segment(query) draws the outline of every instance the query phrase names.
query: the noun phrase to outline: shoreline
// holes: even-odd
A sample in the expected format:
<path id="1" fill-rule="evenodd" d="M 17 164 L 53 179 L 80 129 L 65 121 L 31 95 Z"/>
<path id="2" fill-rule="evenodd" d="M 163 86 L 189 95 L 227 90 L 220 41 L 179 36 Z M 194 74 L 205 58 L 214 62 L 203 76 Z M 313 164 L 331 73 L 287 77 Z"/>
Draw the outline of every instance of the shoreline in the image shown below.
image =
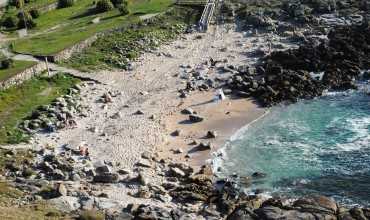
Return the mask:
<path id="1" fill-rule="evenodd" d="M 181 35 L 178 40 L 161 46 L 159 49 L 145 53 L 134 63 L 132 71 L 103 71 L 88 76 L 101 83 L 86 82 L 81 85 L 81 104 L 88 109 L 83 116 L 76 118 L 76 127 L 72 129 L 64 129 L 48 134 L 38 134 L 32 143 L 41 149 L 38 153 L 41 159 L 35 167 L 40 174 L 51 178 L 50 182 L 60 196 L 49 201 L 57 206 L 63 204 L 67 201 L 76 204 L 68 212 L 84 208 L 86 198 L 89 202 L 89 207 L 112 211 L 120 211 L 124 210 L 133 215 L 139 215 L 141 207 L 146 212 L 145 207 L 154 213 L 160 213 L 171 210 L 180 210 L 198 215 L 224 217 L 244 207 L 244 202 L 251 203 L 251 210 L 256 213 L 245 212 L 255 216 L 260 212 L 268 213 L 269 207 L 282 213 L 301 215 L 307 203 L 317 205 L 319 210 L 329 204 L 326 214 L 337 215 L 339 211 L 339 204 L 326 197 L 314 197 L 307 201 L 301 198 L 302 210 L 296 200 L 286 205 L 286 201 L 275 198 L 266 201 L 260 194 L 246 196 L 245 201 L 240 201 L 237 195 L 233 198 L 234 193 L 240 189 L 238 185 L 239 177 L 223 180 L 218 178 L 215 171 L 215 156 L 221 154 L 230 142 L 246 131 L 250 125 L 256 123 L 269 113 L 269 108 L 260 107 L 253 99 L 227 97 L 224 101 L 214 102 L 215 89 L 228 85 L 230 78 L 237 74 L 246 80 L 243 85 L 257 87 L 266 84 L 248 79 L 244 75 L 256 76 L 254 70 L 249 71 L 249 67 L 253 68 L 257 59 L 252 53 L 258 49 L 266 55 L 269 35 L 250 35 L 227 29 L 223 26 L 210 27 L 210 33 L 196 33 Z M 72 171 L 62 171 L 65 164 L 69 165 L 71 154 L 74 154 Z M 191 115 L 203 119 L 195 121 L 182 111 L 187 108 L 191 108 Z M 224 183 L 222 192 L 215 189 L 215 179 Z M 89 149 L 88 157 L 83 158 L 79 148 Z M 234 77 L 235 87 L 240 88 L 241 81 Z M 59 160 L 47 161 L 49 153 Z M 159 211 L 155 211 L 153 207 L 160 207 Z M 216 200 L 213 194 L 217 191 Z M 232 88 L 227 94 L 234 92 Z M 60 184 L 64 186 L 61 191 Z"/>
<path id="2" fill-rule="evenodd" d="M 253 43 L 258 37 L 246 37 L 240 32 L 226 30 L 223 26 L 211 27 L 207 34 L 196 33 L 181 35 L 178 40 L 161 46 L 158 50 L 144 54 L 135 62 L 133 71 L 104 71 L 87 75 L 91 78 L 102 83 L 84 85 L 81 95 L 83 99 L 81 104 L 88 107 L 87 117 L 79 118 L 77 128 L 61 130 L 51 134 L 38 134 L 34 139 L 33 144 L 40 147 L 51 145 L 60 146 L 66 143 L 76 149 L 82 142 L 88 146 L 93 160 L 110 161 L 114 164 L 119 163 L 121 168 L 132 168 L 144 152 L 159 153 L 162 157 L 183 161 L 187 151 L 193 146 L 188 144 L 195 139 L 202 141 L 211 141 L 217 151 L 236 131 L 264 113 L 264 109 L 258 106 L 250 99 L 228 99 L 212 107 L 213 103 L 197 106 L 193 106 L 203 102 L 209 102 L 214 97 L 214 89 L 207 91 L 194 91 L 185 99 L 178 98 L 178 90 L 187 82 L 176 73 L 183 70 L 179 67 L 185 64 L 195 68 L 205 62 L 209 62 L 209 58 L 216 60 L 223 60 L 226 56 L 228 61 L 223 65 L 237 65 L 243 62 L 255 62 L 255 58 L 241 55 L 245 50 L 252 51 L 264 44 L 264 37 L 260 39 L 258 43 Z M 188 125 L 178 123 L 189 117 L 180 113 L 186 107 L 194 108 L 207 118 L 204 122 Z M 212 154 L 208 151 L 193 154 L 188 163 L 199 168 Z M 190 133 L 179 139 L 170 135 L 178 128 Z M 112 103 L 101 103 L 100 98 L 106 93 L 112 93 Z M 217 138 L 208 140 L 203 137 L 210 130 L 214 130 L 219 133 Z M 209 71 L 208 76 L 213 78 L 230 76 L 226 73 Z M 183 148 L 184 154 L 174 154 L 171 149 Z M 134 113 L 140 110 L 144 115 Z M 120 114 L 118 118 L 112 119 L 115 115 Z M 225 46 L 229 48 L 224 51 Z M 213 42 L 210 46 L 208 42 Z M 229 114 L 225 114 L 228 110 Z"/>
<path id="3" fill-rule="evenodd" d="M 270 109 L 267 109 L 264 113 L 236 131 L 224 144 L 221 148 L 214 152 L 214 155 L 211 162 L 212 164 L 213 173 L 217 175 L 224 162 L 227 158 L 227 156 L 226 151 L 225 153 L 226 148 L 231 148 L 230 143 L 240 138 L 241 138 L 242 133 L 243 135 L 248 130 L 250 126 L 262 119 L 270 113 Z"/>
<path id="4" fill-rule="evenodd" d="M 224 100 L 216 102 L 212 100 L 214 92 L 197 92 L 186 99 L 181 105 L 182 109 L 190 107 L 200 115 L 205 117 L 205 121 L 195 124 L 181 124 L 187 119 L 188 115 L 181 114 L 180 108 L 172 114 L 166 117 L 166 129 L 170 135 L 166 144 L 166 151 L 162 155 L 166 158 L 175 158 L 176 160 L 188 162 L 192 166 L 198 168 L 203 165 L 207 165 L 214 158 L 214 154 L 218 152 L 230 139 L 234 135 L 242 128 L 254 122 L 266 114 L 266 109 L 257 105 L 253 99 L 235 99 L 228 97 Z M 213 146 L 211 150 L 191 152 L 196 146 L 193 142 L 200 143 L 211 143 Z M 207 138 L 206 136 L 208 131 L 216 132 L 217 138 Z M 175 137 L 171 136 L 171 133 L 177 130 L 180 131 L 180 135 Z M 183 151 L 184 153 L 174 155 L 169 151 L 175 151 L 177 150 Z M 190 159 L 183 158 L 184 154 L 190 156 Z M 190 104 L 196 101 L 202 104 Z"/>

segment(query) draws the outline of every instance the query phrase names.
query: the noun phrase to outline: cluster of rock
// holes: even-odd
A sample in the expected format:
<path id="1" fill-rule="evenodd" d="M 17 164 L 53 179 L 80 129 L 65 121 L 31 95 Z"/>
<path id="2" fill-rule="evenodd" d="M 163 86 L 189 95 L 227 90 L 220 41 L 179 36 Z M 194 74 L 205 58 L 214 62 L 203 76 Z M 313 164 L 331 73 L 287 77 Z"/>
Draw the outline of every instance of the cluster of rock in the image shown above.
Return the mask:
<path id="1" fill-rule="evenodd" d="M 77 85 L 72 88 L 70 88 L 68 94 L 58 98 L 54 100 L 51 104 L 42 106 L 32 112 L 32 114 L 20 123 L 18 127 L 24 131 L 30 134 L 40 131 L 53 132 L 58 129 L 75 126 L 77 122 L 73 119 L 78 115 L 83 115 L 83 106 L 79 103 L 80 99 L 79 95 L 81 87 Z"/>
<path id="2" fill-rule="evenodd" d="M 100 44 L 100 41 L 106 43 L 106 38 L 119 39 L 110 42 L 110 45 L 106 48 L 108 56 L 105 60 L 105 62 L 115 67 L 125 69 L 130 71 L 133 70 L 133 62 L 142 52 L 154 52 L 158 46 L 169 40 L 177 37 L 181 33 L 185 33 L 187 26 L 179 23 L 175 24 L 169 23 L 165 14 L 162 16 L 157 16 L 154 18 L 145 20 L 137 24 L 133 24 L 126 28 L 121 29 L 108 34 L 103 37 L 99 38 L 95 44 Z"/>
<path id="3" fill-rule="evenodd" d="M 229 82 L 229 87 L 239 95 L 248 97 L 253 96 L 265 106 L 269 106 L 283 101 L 294 102 L 300 99 L 306 99 L 315 97 L 321 95 L 325 89 L 343 90 L 356 88 L 355 81 L 361 74 L 361 70 L 370 69 L 370 54 L 368 49 L 370 45 L 369 39 L 370 35 L 370 29 L 366 26 L 349 26 L 337 28 L 330 32 L 327 41 L 317 42 L 308 42 L 297 49 L 293 49 L 273 52 L 264 59 L 264 63 L 257 67 L 257 75 L 250 71 L 249 68 L 239 69 Z"/>
<path id="4" fill-rule="evenodd" d="M 225 85 L 232 70 L 228 68 L 228 59 L 220 60 L 215 60 L 211 59 L 199 64 L 195 66 L 187 65 L 180 65 L 180 72 L 179 77 L 184 80 L 186 80 L 185 88 L 179 90 L 180 96 L 181 98 L 185 98 L 193 91 L 208 91 L 212 89 L 218 88 Z M 224 77 L 217 76 L 214 73 L 217 71 L 223 73 L 230 73 L 223 76 Z"/>
<path id="5" fill-rule="evenodd" d="M 315 25 L 324 26 L 356 24 L 366 20 L 370 9 L 370 3 L 367 1 L 360 1 L 342 0 L 340 1 L 324 0 L 313 1 L 309 0 L 296 0 L 292 1 L 268 1 L 255 3 L 251 2 L 247 5 L 239 5 L 239 9 L 237 11 L 237 17 L 244 28 L 254 27 L 255 28 L 262 28 L 266 30 L 275 30 L 277 29 L 286 22 L 295 24 L 295 26 L 300 26 L 308 24 Z M 342 21 L 344 17 L 346 21 Z"/>
<path id="6" fill-rule="evenodd" d="M 106 215 L 107 219 L 151 219 L 155 220 L 202 219 L 225 219 L 229 220 L 252 219 L 264 219 L 268 220 L 281 219 L 344 219 L 348 220 L 357 219 L 370 219 L 370 209 L 357 207 L 349 209 L 342 207 L 330 198 L 319 196 L 308 196 L 298 199 L 276 198 L 268 198 L 260 194 L 250 195 L 245 194 L 241 188 L 256 180 L 266 177 L 264 173 L 255 173 L 249 177 L 242 177 L 234 176 L 223 179 L 217 179 L 209 166 L 203 166 L 198 172 L 185 163 L 180 163 L 169 160 L 159 159 L 157 155 L 146 152 L 142 154 L 142 158 L 138 161 L 133 169 L 122 169 L 108 162 L 98 162 L 93 165 L 87 156 L 81 157 L 81 152 L 69 146 L 65 146 L 57 154 L 55 150 L 45 149 L 34 152 L 36 160 L 26 162 L 18 166 L 11 164 L 6 166 L 7 171 L 5 172 L 9 179 L 14 178 L 15 186 L 27 192 L 29 201 L 45 199 L 59 209 L 66 212 L 75 212 L 94 209 L 102 210 Z M 122 205 L 103 192 L 104 186 L 108 189 L 123 187 L 129 189 L 126 196 L 135 198 L 142 202 L 127 203 Z"/>
<path id="7" fill-rule="evenodd" d="M 225 219 L 229 220 L 252 219 L 258 220 L 291 219 L 313 219 L 317 220 L 332 219 L 370 219 L 370 209 L 356 207 L 349 209 L 341 206 L 328 197 L 312 195 L 296 199 L 268 198 L 262 196 L 258 194 L 254 195 L 248 195 L 243 193 L 240 186 L 240 179 L 223 179 L 215 180 L 212 174 L 212 170 L 207 166 L 203 166 L 199 172 L 194 172 L 192 168 L 183 163 L 167 163 L 163 160 L 159 161 L 163 173 L 159 172 L 159 175 L 163 175 L 166 180 L 160 185 L 154 185 L 144 182 L 139 179 L 141 186 L 135 195 L 139 197 L 156 199 L 165 202 L 171 202 L 177 205 L 170 208 L 158 205 L 141 204 L 129 204 L 124 211 L 129 216 L 133 219 L 164 219 L 168 220 L 189 219 Z M 249 182 L 253 178 L 263 178 L 263 174 L 258 173 L 246 178 Z"/>

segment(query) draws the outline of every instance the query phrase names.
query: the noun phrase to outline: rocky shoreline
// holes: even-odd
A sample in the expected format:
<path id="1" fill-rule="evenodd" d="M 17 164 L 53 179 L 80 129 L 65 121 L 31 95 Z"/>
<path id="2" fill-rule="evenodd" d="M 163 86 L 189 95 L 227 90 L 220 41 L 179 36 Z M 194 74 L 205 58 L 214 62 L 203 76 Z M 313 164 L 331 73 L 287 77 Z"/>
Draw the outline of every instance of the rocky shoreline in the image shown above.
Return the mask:
<path id="1" fill-rule="evenodd" d="M 301 3 L 283 5 L 283 13 L 268 10 L 262 15 L 246 11 L 237 5 L 223 5 L 220 12 L 225 21 L 232 20 L 237 13 L 239 27 L 244 29 L 242 36 L 254 39 L 248 45 L 241 39 L 231 43 L 223 41 L 222 34 L 212 56 L 204 58 L 202 50 L 197 50 L 202 43 L 195 44 L 186 52 L 176 52 L 174 48 L 181 51 L 183 45 L 172 46 L 165 52 L 161 51 L 146 55 L 141 68 L 133 64 L 132 69 L 139 68 L 138 72 L 113 73 L 97 75 L 106 83 L 98 86 L 93 82 L 86 82 L 71 90 L 71 94 L 57 100 L 52 105 L 40 108 L 21 128 L 31 134 L 44 129 L 51 133 L 41 137 L 32 144 L 44 146 L 36 150 L 28 150 L 33 159 L 21 164 L 6 163 L 3 180 L 28 194 L 19 202 L 25 204 L 45 200 L 63 212 L 78 218 L 82 210 L 101 210 L 107 219 L 226 219 L 230 220 L 253 219 L 370 219 L 370 208 L 346 208 L 327 197 L 315 195 L 292 199 L 280 198 L 267 198 L 258 192 L 254 195 L 247 195 L 242 191 L 255 179 L 263 179 L 265 174 L 257 172 L 248 177 L 231 176 L 222 180 L 214 174 L 210 165 L 205 165 L 200 168 L 189 166 L 195 152 L 205 152 L 209 155 L 214 149 L 213 142 L 221 133 L 198 126 L 195 136 L 192 129 L 172 130 L 175 126 L 193 126 L 217 119 L 204 114 L 204 100 L 200 100 L 200 113 L 189 107 L 187 101 L 198 103 L 192 96 L 213 93 L 218 89 L 222 88 L 230 104 L 234 105 L 233 98 L 255 98 L 265 107 L 284 102 L 290 103 L 319 96 L 327 89 L 354 89 L 354 80 L 359 79 L 361 70 L 370 69 L 370 30 L 368 24 L 336 27 L 326 35 L 317 26 L 308 30 L 307 25 L 320 21 L 321 17 L 312 13 L 331 12 L 330 3 L 309 5 Z M 204 35 L 192 34 L 190 39 L 183 38 L 185 42 L 200 41 L 206 44 L 209 39 Z M 176 115 L 174 125 L 170 130 L 163 128 L 163 121 L 171 115 Z M 161 55 L 167 59 L 179 59 L 167 69 L 163 69 Z M 191 63 L 178 65 L 182 57 L 203 57 Z M 226 107 L 218 105 L 224 115 L 237 115 L 239 108 L 230 112 Z M 166 145 L 163 136 L 176 139 L 162 149 L 153 146 L 159 144 Z M 9 158 L 18 156 L 17 150 L 9 150 L 4 153 Z M 157 75 L 140 75 L 143 71 L 153 74 L 163 71 Z M 342 10 L 348 9 L 348 4 L 341 3 Z M 250 50 L 243 54 L 241 47 L 246 47 Z M 219 123 L 224 123 L 227 119 L 221 118 Z M 167 73 L 175 69 L 178 73 Z M 129 75 L 122 80 L 124 74 Z M 109 83 L 115 85 L 108 88 Z"/>
<path id="2" fill-rule="evenodd" d="M 35 163 L 25 164 L 19 167 L 7 167 L 7 174 L 9 179 L 14 179 L 13 184 L 28 194 L 27 202 L 45 200 L 64 212 L 73 213 L 82 210 L 88 210 L 97 209 L 105 211 L 106 219 L 236 219 L 366 219 L 370 218 L 370 209 L 356 207 L 349 209 L 341 206 L 331 199 L 323 196 L 314 195 L 296 199 L 268 198 L 258 194 L 254 195 L 245 195 L 241 189 L 253 179 L 263 178 L 263 174 L 257 172 L 248 178 L 235 176 L 228 179 L 215 179 L 210 166 L 203 166 L 198 172 L 184 163 L 167 161 L 149 153 L 144 153 L 133 170 L 114 169 L 116 167 L 108 162 L 92 165 L 88 157 L 80 158 L 80 152 L 66 147 L 58 153 L 53 150 L 43 150 L 36 152 L 31 152 L 44 159 Z M 142 203 L 144 204 L 130 203 L 126 205 L 113 202 L 102 190 L 107 187 L 127 187 L 132 190 L 126 195 L 155 201 L 155 204 Z M 37 175 L 37 178 L 28 178 L 33 175 Z M 10 150 L 8 154 L 17 154 Z M 148 175 L 154 173 L 155 177 Z"/>
<path id="3" fill-rule="evenodd" d="M 261 102 L 265 106 L 270 106 L 284 101 L 290 103 L 295 102 L 299 99 L 310 99 L 322 95 L 324 90 L 339 90 L 356 89 L 355 80 L 360 79 L 362 71 L 370 69 L 370 61 L 369 44 L 370 30 L 368 26 L 360 26 L 340 27 L 333 30 L 328 34 L 328 40 L 321 41 L 308 42 L 296 49 L 273 52 L 264 59 L 264 63 L 257 67 L 258 73 L 253 73 L 247 68 L 238 71 L 229 84 L 230 88 L 245 96 L 252 96 Z"/>

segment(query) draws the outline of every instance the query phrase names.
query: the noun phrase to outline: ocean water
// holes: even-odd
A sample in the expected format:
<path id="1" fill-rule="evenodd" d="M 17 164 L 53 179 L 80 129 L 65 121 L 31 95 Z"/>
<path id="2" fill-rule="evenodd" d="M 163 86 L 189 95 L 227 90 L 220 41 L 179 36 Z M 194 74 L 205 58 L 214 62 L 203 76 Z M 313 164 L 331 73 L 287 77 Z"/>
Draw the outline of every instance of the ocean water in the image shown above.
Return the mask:
<path id="1" fill-rule="evenodd" d="M 312 100 L 304 100 L 292 105 L 273 107 L 268 114 L 242 131 L 223 148 L 223 158 L 214 161 L 222 167 L 219 175 L 226 176 L 236 173 L 242 176 L 250 175 L 254 172 L 262 172 L 267 174 L 266 178 L 256 180 L 247 190 L 252 192 L 256 189 L 261 189 L 270 194 L 288 196 L 298 196 L 312 194 L 320 194 L 332 197 L 342 204 L 351 205 L 370 205 L 370 97 L 367 93 L 366 84 L 358 91 L 329 93 L 322 97 Z"/>

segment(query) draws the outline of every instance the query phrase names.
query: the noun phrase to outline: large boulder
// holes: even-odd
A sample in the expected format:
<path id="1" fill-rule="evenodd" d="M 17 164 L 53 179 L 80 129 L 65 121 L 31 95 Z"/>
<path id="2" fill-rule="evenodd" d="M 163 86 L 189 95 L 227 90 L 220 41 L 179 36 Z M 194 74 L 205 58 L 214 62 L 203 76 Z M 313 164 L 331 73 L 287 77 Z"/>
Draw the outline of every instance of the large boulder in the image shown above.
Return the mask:
<path id="1" fill-rule="evenodd" d="M 114 183 L 118 182 L 119 178 L 119 175 L 115 173 L 100 173 L 102 174 L 97 174 L 97 175 L 93 177 L 93 181 L 97 183 Z"/>
<path id="2" fill-rule="evenodd" d="M 315 216 L 313 214 L 306 212 L 302 212 L 295 210 L 285 210 L 278 207 L 270 206 L 266 206 L 259 209 L 255 210 L 255 212 L 258 216 L 257 220 L 258 219 L 269 220 L 282 220 L 280 219 L 289 220 L 316 220 Z"/>
<path id="3" fill-rule="evenodd" d="M 79 198 L 70 196 L 62 196 L 60 197 L 48 200 L 49 203 L 51 204 L 60 211 L 68 213 L 79 209 L 80 207 Z"/>
<path id="4" fill-rule="evenodd" d="M 294 202 L 293 207 L 298 208 L 303 211 L 319 213 L 337 214 L 338 210 L 338 207 L 335 201 L 327 197 L 323 196 L 313 195 L 315 196 L 309 196 L 301 198 Z"/>
<path id="5" fill-rule="evenodd" d="M 135 219 L 142 220 L 148 219 L 163 220 L 172 220 L 171 213 L 165 209 L 163 208 L 147 205 L 140 205 L 134 214 L 135 216 L 134 220 Z"/>
<path id="6" fill-rule="evenodd" d="M 189 121 L 193 123 L 196 123 L 201 122 L 205 119 L 203 117 L 199 115 L 192 114 L 190 115 L 189 116 Z"/>

